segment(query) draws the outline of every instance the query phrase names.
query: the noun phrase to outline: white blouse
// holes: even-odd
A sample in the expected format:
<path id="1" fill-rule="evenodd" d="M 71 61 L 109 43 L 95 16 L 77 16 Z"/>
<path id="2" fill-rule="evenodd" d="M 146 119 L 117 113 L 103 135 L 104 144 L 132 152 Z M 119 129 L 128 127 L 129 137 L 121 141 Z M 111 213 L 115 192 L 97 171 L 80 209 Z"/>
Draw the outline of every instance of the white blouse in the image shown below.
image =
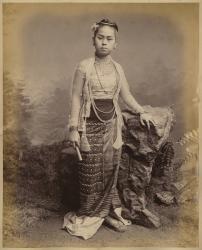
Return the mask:
<path id="1" fill-rule="evenodd" d="M 103 59 L 96 58 L 93 69 L 90 76 L 90 81 L 93 97 L 95 99 L 112 99 L 116 91 L 117 87 L 117 73 L 115 68 L 111 60 L 111 57 L 107 57 L 107 58 L 103 60 Z M 84 73 L 82 69 L 78 67 L 77 70 L 79 70 L 83 75 Z"/>

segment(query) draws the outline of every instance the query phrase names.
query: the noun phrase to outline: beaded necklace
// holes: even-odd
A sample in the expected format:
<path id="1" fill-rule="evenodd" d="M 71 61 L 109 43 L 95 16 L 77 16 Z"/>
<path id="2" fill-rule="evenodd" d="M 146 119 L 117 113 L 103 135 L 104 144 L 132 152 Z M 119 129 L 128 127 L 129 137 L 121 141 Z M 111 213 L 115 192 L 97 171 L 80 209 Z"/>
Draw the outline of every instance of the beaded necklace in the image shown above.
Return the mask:
<path id="1" fill-rule="evenodd" d="M 112 110 L 106 111 L 101 110 L 96 106 L 94 98 L 92 98 L 92 106 L 95 113 L 98 119 L 102 122 L 109 122 L 113 120 L 115 116 L 115 106 L 112 107 L 114 108 L 110 109 Z M 106 93 L 107 95 L 108 91 L 106 91 L 102 84 L 102 82 L 98 73 L 97 69 L 96 64 L 94 64 L 95 70 L 97 77 L 99 83 L 105 94 Z M 113 113 L 112 117 L 108 120 L 104 120 L 99 116 L 98 112 L 105 114 L 108 114 L 113 112 Z M 118 89 L 118 85 L 117 83 L 117 87 Z M 116 92 L 117 91 L 113 92 L 116 93 Z M 103 73 L 102 75 L 104 75 Z"/>

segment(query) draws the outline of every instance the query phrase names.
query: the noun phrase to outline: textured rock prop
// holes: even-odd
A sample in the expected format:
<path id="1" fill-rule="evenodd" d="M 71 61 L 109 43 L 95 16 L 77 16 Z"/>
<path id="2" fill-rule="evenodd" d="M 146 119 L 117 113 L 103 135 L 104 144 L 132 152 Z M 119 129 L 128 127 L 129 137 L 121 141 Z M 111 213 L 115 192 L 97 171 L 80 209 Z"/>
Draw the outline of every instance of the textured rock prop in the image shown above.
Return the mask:
<path id="1" fill-rule="evenodd" d="M 144 106 L 145 110 L 152 115 L 156 125 L 151 125 L 150 130 L 145 126 L 141 125 L 139 115 L 126 111 L 123 112 L 124 121 L 125 125 L 123 131 L 124 142 L 120 167 L 118 182 L 118 188 L 123 206 L 123 216 L 131 220 L 135 223 L 142 224 L 149 227 L 156 227 L 160 226 L 160 219 L 146 208 L 146 198 L 145 191 L 150 183 L 152 174 L 156 176 L 165 176 L 168 184 L 171 182 L 173 172 L 172 165 L 172 160 L 174 155 L 174 151 L 171 142 L 168 142 L 169 135 L 172 127 L 173 126 L 174 116 L 172 109 L 168 108 L 154 108 L 150 106 Z M 159 199 L 164 200 L 169 203 L 173 202 L 172 197 L 165 193 L 157 196 Z"/>

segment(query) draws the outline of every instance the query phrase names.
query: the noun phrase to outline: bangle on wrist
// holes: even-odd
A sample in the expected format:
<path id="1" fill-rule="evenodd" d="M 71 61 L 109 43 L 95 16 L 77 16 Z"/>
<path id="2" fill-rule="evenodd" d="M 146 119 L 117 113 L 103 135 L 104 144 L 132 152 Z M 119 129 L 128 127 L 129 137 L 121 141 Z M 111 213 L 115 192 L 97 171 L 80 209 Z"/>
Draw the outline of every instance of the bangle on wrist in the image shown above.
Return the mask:
<path id="1" fill-rule="evenodd" d="M 76 131 L 78 131 L 78 126 L 70 126 L 69 128 L 69 132 Z"/>

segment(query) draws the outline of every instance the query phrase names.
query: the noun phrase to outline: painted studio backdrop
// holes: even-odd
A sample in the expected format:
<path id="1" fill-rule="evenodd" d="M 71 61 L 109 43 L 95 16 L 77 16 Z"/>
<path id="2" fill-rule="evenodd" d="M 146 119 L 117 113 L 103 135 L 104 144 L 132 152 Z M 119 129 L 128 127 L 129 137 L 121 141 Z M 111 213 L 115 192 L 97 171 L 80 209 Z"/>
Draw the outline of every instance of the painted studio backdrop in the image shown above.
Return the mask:
<path id="1" fill-rule="evenodd" d="M 4 92 L 4 181 L 5 185 L 4 196 L 4 242 L 6 246 L 26 246 L 20 240 L 13 242 L 10 238 L 26 234 L 28 228 L 37 221 L 53 216 L 55 210 L 60 211 L 59 205 L 53 202 L 58 199 L 58 187 L 52 184 L 57 178 L 53 166 L 57 151 L 56 147 L 64 140 L 70 107 L 72 82 L 73 74 L 78 62 L 94 54 L 91 27 L 93 23 L 103 18 L 108 17 L 117 22 L 119 27 L 118 38 L 118 47 L 111 56 L 123 66 L 132 93 L 141 105 L 150 105 L 154 107 L 171 107 L 175 114 L 175 123 L 173 127 L 172 136 L 173 141 L 178 141 L 185 136 L 196 139 L 198 135 L 198 90 L 197 86 L 198 74 L 198 4 L 192 4 L 34 4 L 21 4 L 3 4 L 3 54 Z M 186 246 L 196 246 L 197 239 L 193 237 Z M 44 203 L 44 208 L 37 209 L 34 205 Z M 176 240 L 173 246 L 180 246 L 181 242 Z M 31 186 L 31 196 L 26 189 Z M 16 224 L 13 230 L 12 223 L 14 219 Z M 40 188 L 41 196 L 37 195 Z M 150 244 L 144 242 L 144 247 Z M 54 145 L 55 149 L 48 149 Z M 149 243 L 155 245 L 155 241 Z M 162 240 L 162 245 L 166 246 Z"/>

